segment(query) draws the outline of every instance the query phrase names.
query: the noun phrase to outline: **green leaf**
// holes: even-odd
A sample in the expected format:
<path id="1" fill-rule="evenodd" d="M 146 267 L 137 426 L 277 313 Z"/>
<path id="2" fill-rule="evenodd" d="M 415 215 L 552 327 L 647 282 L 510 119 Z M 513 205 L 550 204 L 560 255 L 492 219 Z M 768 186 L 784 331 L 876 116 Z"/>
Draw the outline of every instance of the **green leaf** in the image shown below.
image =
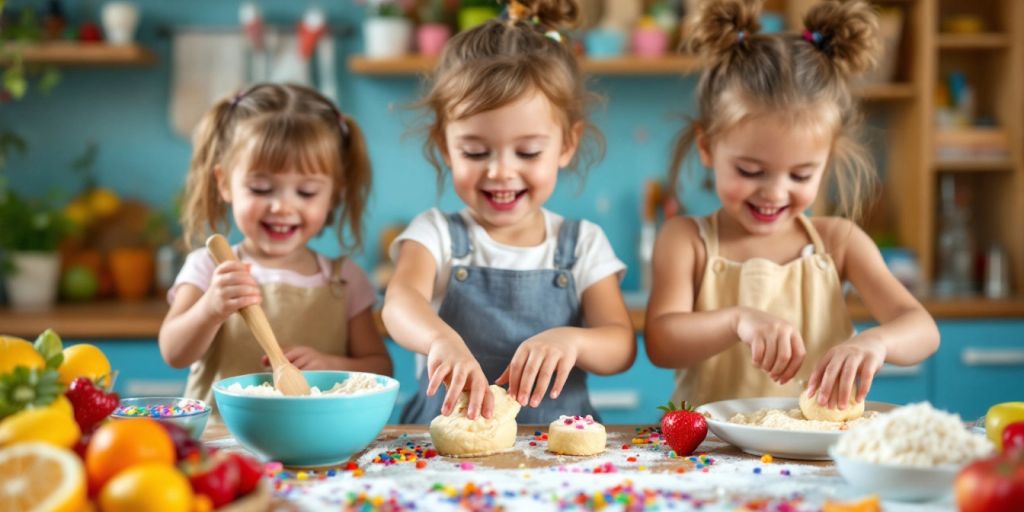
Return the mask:
<path id="1" fill-rule="evenodd" d="M 42 76 L 39 79 L 38 87 L 43 94 L 49 94 L 61 80 L 61 75 L 58 69 L 54 66 L 48 66 L 43 72 Z"/>
<path id="2" fill-rule="evenodd" d="M 34 347 L 46 361 L 46 367 L 49 369 L 57 369 L 63 361 L 63 348 L 62 341 L 58 334 L 51 329 L 47 329 L 37 337 L 34 343 Z"/>
<path id="3" fill-rule="evenodd" d="M 0 376 L 0 418 L 5 417 L 20 411 L 29 406 L 44 406 L 53 402 L 64 390 L 63 386 L 58 382 L 59 376 L 57 371 L 50 369 L 40 370 L 19 366 L 9 373 Z"/>

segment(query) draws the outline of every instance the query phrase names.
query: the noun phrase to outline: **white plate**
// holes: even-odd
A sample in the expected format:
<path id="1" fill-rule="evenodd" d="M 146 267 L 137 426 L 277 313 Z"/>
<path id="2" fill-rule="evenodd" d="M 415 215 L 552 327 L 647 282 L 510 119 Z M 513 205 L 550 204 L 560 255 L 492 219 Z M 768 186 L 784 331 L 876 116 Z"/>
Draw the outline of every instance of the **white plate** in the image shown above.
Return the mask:
<path id="1" fill-rule="evenodd" d="M 837 470 L 844 479 L 852 486 L 863 492 L 879 494 L 884 499 L 907 501 L 929 501 L 945 497 L 952 491 L 955 478 L 965 464 L 950 465 L 935 467 L 918 467 L 876 463 L 843 456 L 830 449 L 830 454 L 835 462 Z"/>
<path id="2" fill-rule="evenodd" d="M 837 441 L 841 431 L 793 431 L 736 424 L 727 421 L 737 413 L 749 414 L 762 409 L 778 409 L 787 410 L 799 408 L 798 399 L 794 397 L 763 397 L 719 401 L 699 406 L 696 411 L 710 414 L 708 421 L 709 430 L 722 440 L 731 444 L 745 452 L 756 455 L 770 454 L 774 457 L 808 460 L 831 460 L 827 449 Z M 865 410 L 884 412 L 894 409 L 897 405 L 879 402 L 865 402 Z"/>

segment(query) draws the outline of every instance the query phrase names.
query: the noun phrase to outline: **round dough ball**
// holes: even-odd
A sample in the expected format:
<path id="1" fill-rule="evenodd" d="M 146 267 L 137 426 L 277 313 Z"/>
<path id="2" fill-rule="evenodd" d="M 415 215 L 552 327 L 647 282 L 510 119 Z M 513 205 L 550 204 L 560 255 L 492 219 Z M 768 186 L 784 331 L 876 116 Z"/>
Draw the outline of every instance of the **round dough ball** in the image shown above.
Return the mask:
<path id="1" fill-rule="evenodd" d="M 839 422 L 853 420 L 859 418 L 863 415 L 865 409 L 865 405 L 863 401 L 857 402 L 855 400 L 856 389 L 850 396 L 850 404 L 845 410 L 835 409 L 831 409 L 826 405 L 820 405 L 816 399 L 809 396 L 806 390 L 800 395 L 799 402 L 799 407 L 804 417 L 809 420 Z"/>
<path id="2" fill-rule="evenodd" d="M 491 419 L 486 419 L 479 413 L 474 421 L 466 417 L 468 398 L 467 392 L 461 394 L 450 416 L 439 415 L 431 421 L 429 431 L 435 448 L 442 455 L 458 457 L 470 457 L 487 455 L 508 450 L 514 445 L 517 432 L 517 424 L 515 420 L 521 406 L 507 394 L 505 389 L 492 384 L 489 388 L 494 397 L 494 409 Z"/>
<path id="3" fill-rule="evenodd" d="M 593 419 L 591 415 L 583 416 L 567 416 L 563 415 L 549 425 L 548 436 L 548 450 L 554 453 L 570 455 L 585 456 L 598 454 L 604 451 L 606 447 L 606 430 L 604 426 Z"/>

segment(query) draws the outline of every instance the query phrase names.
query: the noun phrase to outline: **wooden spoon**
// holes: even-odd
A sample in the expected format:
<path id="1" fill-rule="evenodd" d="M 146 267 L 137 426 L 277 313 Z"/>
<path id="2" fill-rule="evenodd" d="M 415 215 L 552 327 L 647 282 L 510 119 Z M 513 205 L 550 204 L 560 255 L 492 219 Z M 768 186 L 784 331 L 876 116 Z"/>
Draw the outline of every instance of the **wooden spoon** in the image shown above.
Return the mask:
<path id="1" fill-rule="evenodd" d="M 285 357 L 273 332 L 262 308 L 259 304 L 253 304 L 242 308 L 239 312 L 261 346 L 267 355 L 272 368 L 274 387 L 284 395 L 293 396 L 310 395 L 310 388 L 301 371 Z M 206 242 L 206 246 L 212 257 L 217 264 L 237 260 L 225 238 L 219 234 L 212 234 Z"/>

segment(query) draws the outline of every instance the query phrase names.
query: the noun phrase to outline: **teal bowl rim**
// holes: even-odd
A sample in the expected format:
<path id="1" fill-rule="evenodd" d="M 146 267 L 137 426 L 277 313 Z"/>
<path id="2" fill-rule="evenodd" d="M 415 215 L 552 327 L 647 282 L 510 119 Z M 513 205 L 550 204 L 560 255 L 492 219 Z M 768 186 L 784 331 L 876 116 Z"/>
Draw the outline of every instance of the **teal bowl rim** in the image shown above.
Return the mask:
<path id="1" fill-rule="evenodd" d="M 200 399 L 181 397 L 150 396 L 148 397 L 129 397 L 120 399 L 118 406 L 111 414 L 112 417 L 121 418 L 150 418 L 159 420 L 166 419 L 190 418 L 208 414 L 212 411 L 212 407 L 207 403 Z M 133 401 L 136 400 L 156 400 L 179 401 L 183 400 L 197 402 L 204 406 L 203 410 L 175 416 L 130 415 L 118 414 L 117 412 L 125 401 Z"/>
<path id="2" fill-rule="evenodd" d="M 233 397 L 242 397 L 248 399 L 280 400 L 285 399 L 313 399 L 318 400 L 325 399 L 354 398 L 374 395 L 389 391 L 393 388 L 401 387 L 399 381 L 392 377 L 369 372 L 334 370 L 317 370 L 315 371 L 302 371 L 303 374 L 364 374 L 379 378 L 386 379 L 387 383 L 382 388 L 351 394 L 328 394 L 299 396 L 255 395 L 231 392 L 223 385 L 223 381 L 237 379 L 244 377 L 265 377 L 272 382 L 273 374 L 269 372 L 252 373 L 226 377 L 215 382 L 212 387 L 214 392 Z"/>

